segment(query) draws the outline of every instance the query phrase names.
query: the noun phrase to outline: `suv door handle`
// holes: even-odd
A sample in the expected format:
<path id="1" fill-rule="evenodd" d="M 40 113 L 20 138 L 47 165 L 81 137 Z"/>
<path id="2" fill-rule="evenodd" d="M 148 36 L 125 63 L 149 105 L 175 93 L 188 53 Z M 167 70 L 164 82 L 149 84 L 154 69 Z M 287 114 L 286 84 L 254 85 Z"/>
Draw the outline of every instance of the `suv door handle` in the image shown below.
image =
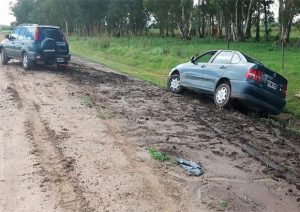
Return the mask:
<path id="1" fill-rule="evenodd" d="M 226 69 L 227 67 L 223 65 L 219 68 L 222 69 Z"/>
<path id="2" fill-rule="evenodd" d="M 207 66 L 203 65 L 199 67 L 204 68 Z"/>

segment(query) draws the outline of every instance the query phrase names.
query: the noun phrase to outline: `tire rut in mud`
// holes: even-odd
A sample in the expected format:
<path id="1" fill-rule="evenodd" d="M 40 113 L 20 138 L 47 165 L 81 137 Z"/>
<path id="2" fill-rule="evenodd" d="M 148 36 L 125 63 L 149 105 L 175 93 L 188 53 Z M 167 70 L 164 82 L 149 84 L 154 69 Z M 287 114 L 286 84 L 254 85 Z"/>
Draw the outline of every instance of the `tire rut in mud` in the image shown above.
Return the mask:
<path id="1" fill-rule="evenodd" d="M 18 106 L 27 116 L 27 120 L 25 123 L 26 134 L 30 141 L 33 148 L 30 152 L 30 154 L 35 154 L 39 161 L 33 166 L 37 166 L 41 169 L 40 173 L 44 178 L 40 185 L 41 189 L 49 188 L 57 202 L 57 207 L 64 210 L 77 211 L 94 211 L 94 209 L 90 208 L 89 204 L 83 195 L 78 183 L 76 179 L 70 175 L 74 168 L 75 159 L 64 156 L 63 152 L 58 145 L 60 137 L 56 135 L 54 131 L 49 128 L 46 120 L 43 120 L 40 114 L 40 108 L 38 104 L 26 98 L 25 94 L 23 95 L 19 94 L 17 86 L 13 83 L 5 90 L 11 95 L 11 101 L 15 101 Z M 13 80 L 13 76 L 11 74 L 9 79 Z"/>
<path id="2" fill-rule="evenodd" d="M 58 205 L 63 209 L 75 211 L 90 211 L 88 204 L 85 199 L 76 180 L 72 178 L 69 172 L 73 171 L 74 167 L 73 167 L 75 160 L 72 158 L 65 157 L 61 149 L 57 147 L 56 142 L 58 142 L 57 137 L 54 132 L 50 129 L 45 121 L 40 117 L 39 112 L 39 106 L 34 103 L 30 109 L 30 114 L 31 114 L 26 123 L 27 133 L 31 138 L 31 140 L 34 146 L 34 150 L 35 155 L 39 158 L 39 164 L 42 170 L 42 175 L 44 175 L 44 180 L 41 185 L 43 187 L 48 186 L 55 196 L 56 194 L 59 201 Z"/>

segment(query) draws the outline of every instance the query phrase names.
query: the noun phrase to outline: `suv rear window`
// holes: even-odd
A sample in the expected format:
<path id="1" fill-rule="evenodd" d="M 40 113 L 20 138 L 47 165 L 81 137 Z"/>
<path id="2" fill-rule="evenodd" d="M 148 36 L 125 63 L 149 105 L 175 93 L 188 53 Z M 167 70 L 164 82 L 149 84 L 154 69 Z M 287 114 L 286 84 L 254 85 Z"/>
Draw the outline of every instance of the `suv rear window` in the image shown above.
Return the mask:
<path id="1" fill-rule="evenodd" d="M 62 33 L 59 29 L 49 28 L 40 28 L 39 31 L 39 37 L 42 41 L 47 38 L 50 38 L 56 41 L 57 42 L 64 42 L 64 39 Z"/>

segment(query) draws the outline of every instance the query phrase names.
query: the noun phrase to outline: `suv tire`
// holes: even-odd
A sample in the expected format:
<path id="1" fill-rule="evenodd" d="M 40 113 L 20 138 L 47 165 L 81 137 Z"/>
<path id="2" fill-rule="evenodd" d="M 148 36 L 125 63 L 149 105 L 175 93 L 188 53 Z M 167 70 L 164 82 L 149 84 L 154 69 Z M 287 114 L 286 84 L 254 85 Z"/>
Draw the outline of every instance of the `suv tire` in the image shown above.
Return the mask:
<path id="1" fill-rule="evenodd" d="M 5 52 L 3 48 L 1 50 L 1 64 L 3 65 L 7 65 L 8 63 L 8 59 Z"/>
<path id="2" fill-rule="evenodd" d="M 44 56 L 48 56 L 48 57 L 50 56 L 51 57 L 56 55 L 57 46 L 55 40 L 50 38 L 46 38 L 41 44 L 41 51 Z"/>
<path id="3" fill-rule="evenodd" d="M 22 56 L 22 65 L 24 70 L 28 70 L 32 68 L 32 63 L 29 58 L 27 53 L 25 51 Z"/>

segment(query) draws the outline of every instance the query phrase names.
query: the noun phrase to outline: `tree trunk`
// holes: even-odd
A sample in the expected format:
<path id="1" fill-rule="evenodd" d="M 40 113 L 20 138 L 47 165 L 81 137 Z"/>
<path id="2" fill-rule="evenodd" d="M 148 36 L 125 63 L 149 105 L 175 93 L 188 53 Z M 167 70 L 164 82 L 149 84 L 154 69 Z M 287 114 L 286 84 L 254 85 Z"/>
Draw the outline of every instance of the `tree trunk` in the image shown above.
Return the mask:
<path id="1" fill-rule="evenodd" d="M 269 41 L 270 38 L 268 26 L 268 17 L 267 8 L 267 4 L 264 0 L 263 7 L 264 5 L 264 20 L 265 36 L 265 40 L 268 41 Z"/>
<path id="2" fill-rule="evenodd" d="M 69 35 L 69 29 L 68 25 L 68 21 L 65 17 L 64 21 L 65 19 L 65 26 L 66 34 Z"/>
<path id="3" fill-rule="evenodd" d="M 222 15 L 220 10 L 219 16 L 219 20 L 218 31 L 218 35 L 220 39 L 223 35 L 223 31 L 222 28 L 223 20 Z"/>
<path id="4" fill-rule="evenodd" d="M 284 45 L 287 45 L 289 42 L 290 34 L 292 23 L 293 20 L 298 11 L 296 5 L 293 5 L 297 2 L 295 1 L 287 1 L 279 0 L 279 21 L 281 26 L 280 30 L 281 30 L 280 34 L 280 38 L 278 42 Z"/>
<path id="5" fill-rule="evenodd" d="M 235 3 L 236 9 L 235 13 L 235 17 L 236 33 L 235 31 L 236 39 L 234 40 L 239 41 L 244 41 L 244 37 L 242 27 L 241 15 L 240 13 L 241 7 L 240 0 L 236 0 L 236 5 Z"/>
<path id="6" fill-rule="evenodd" d="M 246 19 L 245 26 L 244 30 L 245 38 L 248 39 L 252 37 L 251 34 L 251 28 L 252 18 L 252 14 L 253 0 L 250 0 L 249 6 L 248 8 L 247 15 Z"/>
<path id="7" fill-rule="evenodd" d="M 182 3 L 181 10 L 182 14 L 181 15 L 181 23 L 179 28 L 183 39 L 190 40 L 191 38 L 191 34 L 190 36 L 191 31 L 191 27 L 192 23 L 191 24 L 192 15 L 192 11 L 189 11 L 188 9 L 188 5 L 186 5 Z M 189 1 L 188 3 L 190 3 Z"/>
<path id="8" fill-rule="evenodd" d="M 260 13 L 261 15 L 260 10 L 261 1 L 259 0 L 257 4 L 258 4 L 257 9 L 258 15 L 257 13 L 256 22 L 256 42 L 259 42 L 260 40 Z"/>

